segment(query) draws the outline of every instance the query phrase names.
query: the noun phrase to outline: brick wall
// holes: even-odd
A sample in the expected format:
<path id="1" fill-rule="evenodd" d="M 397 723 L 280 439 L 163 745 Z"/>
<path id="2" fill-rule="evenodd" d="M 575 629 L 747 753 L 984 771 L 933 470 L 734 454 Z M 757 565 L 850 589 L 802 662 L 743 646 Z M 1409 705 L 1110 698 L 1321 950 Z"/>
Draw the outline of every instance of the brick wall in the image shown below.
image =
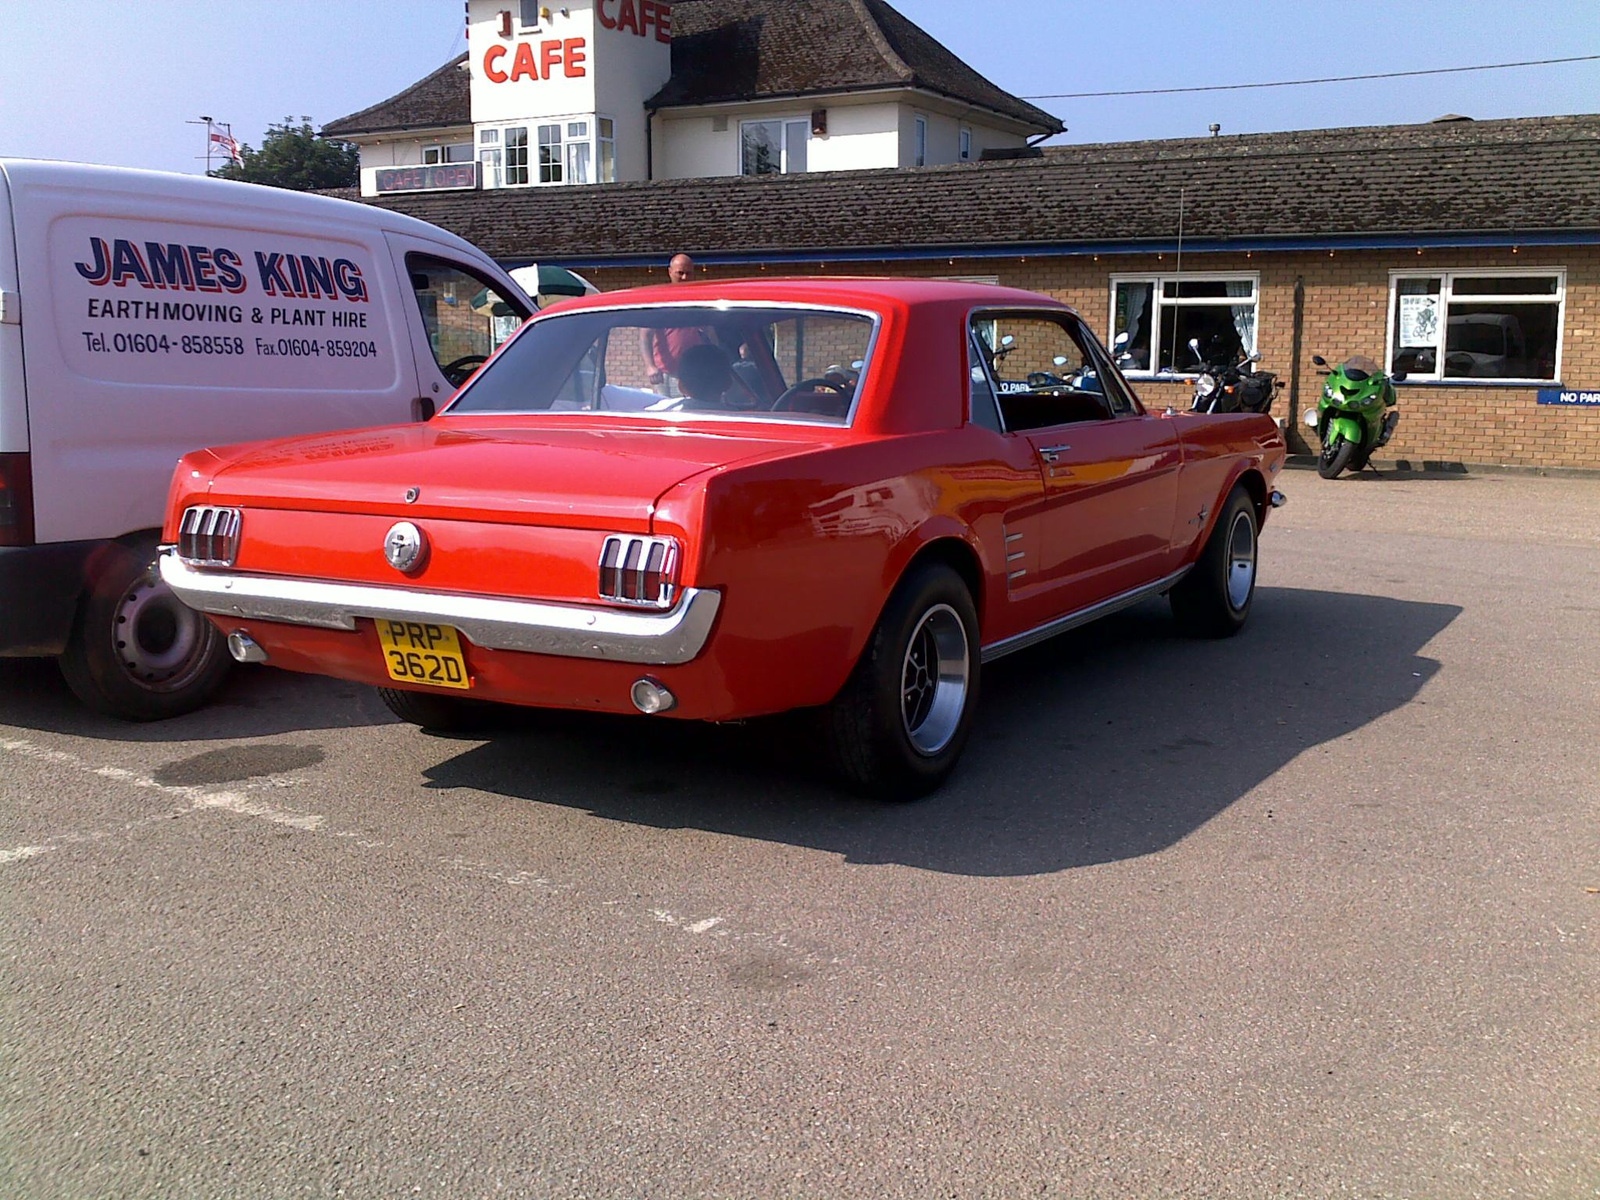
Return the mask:
<path id="1" fill-rule="evenodd" d="M 1386 351 L 1390 271 L 1565 267 L 1567 293 L 1562 342 L 1562 383 L 1571 390 L 1600 390 L 1600 246 L 1560 248 L 1330 252 L 1185 255 L 1185 271 L 1248 271 L 1260 274 L 1257 340 L 1263 367 L 1291 380 L 1296 280 L 1304 284 L 1303 328 L 1297 403 L 1291 412 L 1290 388 L 1281 389 L 1273 414 L 1289 419 L 1291 448 L 1311 453 L 1298 418 L 1319 396 L 1323 382 L 1310 357 L 1318 353 L 1334 361 L 1361 353 L 1381 361 Z M 1600 407 L 1540 406 L 1533 386 L 1490 386 L 1450 383 L 1400 387 L 1400 428 L 1384 454 L 1394 459 L 1516 465 L 1600 468 Z M 950 260 L 907 263 L 865 263 L 807 268 L 703 268 L 696 275 L 708 279 L 787 274 L 933 276 L 997 276 L 1001 284 L 1045 293 L 1074 305 L 1104 341 L 1110 341 L 1111 275 L 1171 272 L 1177 263 L 1169 255 Z M 1134 385 L 1148 407 L 1187 406 L 1192 389 L 1186 384 L 1145 380 Z M 663 268 L 585 272 L 603 290 L 666 281 Z"/>

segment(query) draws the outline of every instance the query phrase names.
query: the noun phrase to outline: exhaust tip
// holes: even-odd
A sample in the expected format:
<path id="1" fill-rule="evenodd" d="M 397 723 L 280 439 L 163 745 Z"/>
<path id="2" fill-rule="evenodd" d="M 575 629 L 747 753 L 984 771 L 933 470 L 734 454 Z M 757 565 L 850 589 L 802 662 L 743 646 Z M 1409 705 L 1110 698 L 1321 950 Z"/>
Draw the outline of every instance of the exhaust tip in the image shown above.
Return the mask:
<path id="1" fill-rule="evenodd" d="M 638 711 L 647 715 L 654 715 L 668 712 L 676 706 L 677 700 L 673 693 L 655 680 L 646 677 L 638 680 L 633 684 L 630 693 L 632 702 Z"/>
<path id="2" fill-rule="evenodd" d="M 1270 495 L 1269 499 L 1269 503 L 1272 508 L 1282 508 L 1287 502 L 1287 498 L 1281 491 L 1273 490 Z"/>
<path id="3" fill-rule="evenodd" d="M 268 661 L 268 653 L 243 630 L 236 630 L 228 635 L 227 644 L 230 655 L 239 663 L 264 663 Z"/>

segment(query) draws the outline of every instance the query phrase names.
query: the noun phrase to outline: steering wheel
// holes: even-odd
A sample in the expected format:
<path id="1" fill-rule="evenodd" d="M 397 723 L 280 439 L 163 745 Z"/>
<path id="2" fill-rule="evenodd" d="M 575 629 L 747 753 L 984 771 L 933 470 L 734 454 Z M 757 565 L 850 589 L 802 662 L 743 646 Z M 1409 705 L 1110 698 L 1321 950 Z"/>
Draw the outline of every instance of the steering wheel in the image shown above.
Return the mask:
<path id="1" fill-rule="evenodd" d="M 801 380 L 783 391 L 772 404 L 771 411 L 787 411 L 792 407 L 791 402 L 801 394 L 814 393 L 820 388 L 828 388 L 842 397 L 846 397 L 850 394 L 846 387 L 834 381 L 824 378 L 810 378 Z"/>
<path id="2" fill-rule="evenodd" d="M 473 354 L 460 357 L 441 367 L 442 372 L 453 387 L 460 388 L 482 364 L 487 361 L 487 355 Z"/>

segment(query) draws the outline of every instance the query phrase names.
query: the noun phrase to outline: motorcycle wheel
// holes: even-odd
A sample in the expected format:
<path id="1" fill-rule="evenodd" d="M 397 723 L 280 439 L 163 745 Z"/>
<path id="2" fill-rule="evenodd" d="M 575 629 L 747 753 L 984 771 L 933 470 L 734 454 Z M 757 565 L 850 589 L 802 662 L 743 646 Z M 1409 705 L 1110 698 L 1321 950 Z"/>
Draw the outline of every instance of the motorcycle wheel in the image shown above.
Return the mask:
<path id="1" fill-rule="evenodd" d="M 1325 479 L 1334 479 L 1350 466 L 1358 448 L 1357 444 L 1336 436 L 1334 439 L 1324 444 L 1318 463 L 1318 474 Z"/>

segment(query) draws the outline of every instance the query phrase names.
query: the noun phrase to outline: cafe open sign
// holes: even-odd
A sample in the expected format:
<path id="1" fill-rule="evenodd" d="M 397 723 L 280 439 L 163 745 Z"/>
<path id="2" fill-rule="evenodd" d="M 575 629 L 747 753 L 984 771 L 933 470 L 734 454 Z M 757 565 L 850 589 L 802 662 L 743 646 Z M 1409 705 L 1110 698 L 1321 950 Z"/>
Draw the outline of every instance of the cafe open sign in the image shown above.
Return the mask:
<path id="1" fill-rule="evenodd" d="M 452 163 L 378 169 L 376 173 L 376 191 L 381 193 L 445 190 L 471 190 L 477 186 L 476 163 Z"/>

